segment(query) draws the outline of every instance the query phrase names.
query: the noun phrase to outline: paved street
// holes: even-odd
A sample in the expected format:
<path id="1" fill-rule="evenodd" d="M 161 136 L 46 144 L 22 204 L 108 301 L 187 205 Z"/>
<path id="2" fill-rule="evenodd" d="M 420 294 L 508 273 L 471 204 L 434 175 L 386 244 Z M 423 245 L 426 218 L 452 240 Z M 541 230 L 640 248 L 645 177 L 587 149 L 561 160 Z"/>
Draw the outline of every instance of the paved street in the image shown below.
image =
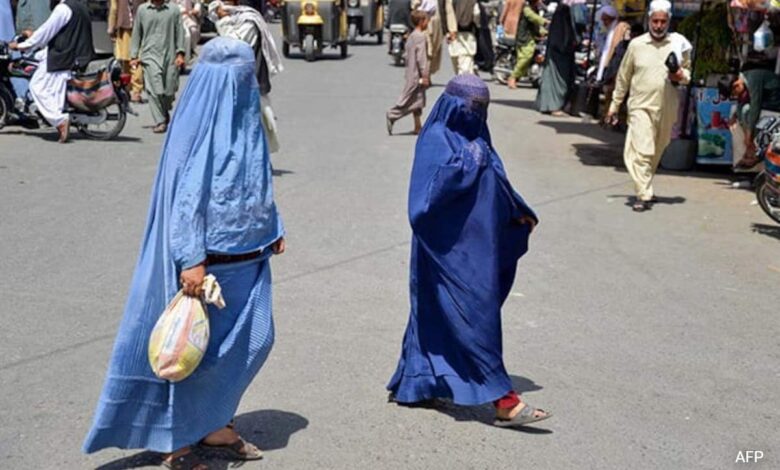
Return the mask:
<path id="1" fill-rule="evenodd" d="M 750 468 L 780 468 L 780 339 L 775 290 L 780 283 L 780 230 L 752 203 L 752 192 L 731 188 L 731 176 L 725 172 L 660 174 L 655 185 L 664 203 L 641 215 L 625 205 L 632 188 L 621 161 L 621 136 L 576 119 L 555 119 L 533 111 L 534 90 L 511 91 L 491 85 L 490 127 L 512 182 L 542 219 L 503 311 L 505 364 L 528 402 L 556 414 L 536 428 L 514 431 L 491 427 L 492 407 L 413 409 L 388 404 L 384 387 L 395 367 L 408 314 L 409 229 L 406 217 L 406 195 L 415 139 L 408 135 L 386 136 L 383 114 L 401 91 L 403 69 L 391 67 L 382 47 L 367 45 L 351 47 L 349 60 L 286 60 L 286 71 L 275 79 L 273 95 L 284 150 L 274 157 L 276 199 L 288 230 L 288 253 L 273 260 L 276 343 L 269 359 L 244 397 L 238 416 L 238 430 L 267 452 L 264 460 L 244 468 L 331 469 L 733 469 L 739 450 L 762 450 L 765 458 Z M 8 128 L 0 132 L 0 469 L 130 468 L 155 463 L 150 454 L 110 450 L 86 457 L 79 452 L 100 390 L 140 242 L 162 138 L 151 133 L 149 112 L 144 105 L 117 142 L 101 143 L 78 139 L 65 146 L 54 143 L 54 133 L 34 133 Z M 451 72 L 447 62 L 429 95 L 429 109 Z M 411 130 L 411 119 L 396 124 L 398 135 Z"/>

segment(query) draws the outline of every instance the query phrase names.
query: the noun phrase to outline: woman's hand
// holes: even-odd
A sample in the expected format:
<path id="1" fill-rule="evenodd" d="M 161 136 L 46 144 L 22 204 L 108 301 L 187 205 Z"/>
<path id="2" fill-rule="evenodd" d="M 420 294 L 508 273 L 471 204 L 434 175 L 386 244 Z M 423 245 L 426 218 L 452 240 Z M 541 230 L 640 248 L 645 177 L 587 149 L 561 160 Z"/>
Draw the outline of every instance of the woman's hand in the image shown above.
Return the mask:
<path id="1" fill-rule="evenodd" d="M 280 237 L 272 246 L 272 250 L 274 254 L 282 254 L 285 252 L 286 248 L 286 243 L 284 237 Z"/>
<path id="2" fill-rule="evenodd" d="M 520 224 L 528 224 L 529 226 L 529 233 L 532 233 L 537 223 L 535 219 L 533 217 L 527 216 L 523 216 L 516 220 Z"/>
<path id="3" fill-rule="evenodd" d="M 193 297 L 201 297 L 203 281 L 206 274 L 206 270 L 205 265 L 202 263 L 198 265 L 183 271 L 180 276 L 180 280 L 184 294 Z"/>

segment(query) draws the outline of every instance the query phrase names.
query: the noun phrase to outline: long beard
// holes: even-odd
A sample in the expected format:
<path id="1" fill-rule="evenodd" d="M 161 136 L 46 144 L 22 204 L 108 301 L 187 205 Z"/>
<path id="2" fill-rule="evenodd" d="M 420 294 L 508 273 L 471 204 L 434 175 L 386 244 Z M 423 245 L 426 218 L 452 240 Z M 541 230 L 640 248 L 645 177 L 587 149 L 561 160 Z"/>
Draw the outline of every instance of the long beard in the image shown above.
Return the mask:
<path id="1" fill-rule="evenodd" d="M 669 29 L 668 27 L 663 30 L 664 31 L 658 32 L 657 32 L 651 28 L 650 29 L 650 33 L 652 37 L 656 40 L 662 40 L 668 35 Z"/>

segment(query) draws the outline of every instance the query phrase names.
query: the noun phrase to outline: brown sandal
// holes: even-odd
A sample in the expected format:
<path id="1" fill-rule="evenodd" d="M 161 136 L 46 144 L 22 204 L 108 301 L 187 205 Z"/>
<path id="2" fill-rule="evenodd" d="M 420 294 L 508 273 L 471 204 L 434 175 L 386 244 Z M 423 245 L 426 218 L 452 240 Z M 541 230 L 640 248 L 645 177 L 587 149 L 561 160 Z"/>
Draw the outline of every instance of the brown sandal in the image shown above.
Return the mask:
<path id="1" fill-rule="evenodd" d="M 212 445 L 201 441 L 199 447 L 205 450 L 216 451 L 226 456 L 232 460 L 250 461 L 255 460 L 259 460 L 263 458 L 263 452 L 254 445 L 239 437 L 239 439 L 230 444 Z"/>

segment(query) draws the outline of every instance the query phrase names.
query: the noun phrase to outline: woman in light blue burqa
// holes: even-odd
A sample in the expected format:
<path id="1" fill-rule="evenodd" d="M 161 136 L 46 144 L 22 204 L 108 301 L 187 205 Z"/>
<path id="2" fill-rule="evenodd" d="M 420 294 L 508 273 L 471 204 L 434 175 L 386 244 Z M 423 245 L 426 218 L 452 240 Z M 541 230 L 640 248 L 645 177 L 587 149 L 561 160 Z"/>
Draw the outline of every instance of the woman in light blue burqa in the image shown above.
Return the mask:
<path id="1" fill-rule="evenodd" d="M 284 251 L 283 227 L 273 199 L 271 168 L 261 121 L 259 88 L 255 77 L 254 52 L 243 42 L 219 37 L 206 45 L 181 97 L 166 140 L 153 190 L 144 239 L 104 386 L 83 451 L 90 453 L 107 447 L 142 448 L 167 454 L 164 463 L 171 468 L 207 468 L 190 449 L 193 444 L 216 448 L 238 460 L 258 459 L 263 455 L 258 448 L 240 438 L 232 428 L 232 420 L 242 395 L 265 361 L 273 344 L 270 255 Z M 181 286 L 188 295 L 198 295 L 205 272 L 216 275 L 227 306 L 218 312 L 209 305 L 210 339 L 203 361 L 191 376 L 175 384 L 155 377 L 147 357 L 148 339 L 156 321 Z"/>

